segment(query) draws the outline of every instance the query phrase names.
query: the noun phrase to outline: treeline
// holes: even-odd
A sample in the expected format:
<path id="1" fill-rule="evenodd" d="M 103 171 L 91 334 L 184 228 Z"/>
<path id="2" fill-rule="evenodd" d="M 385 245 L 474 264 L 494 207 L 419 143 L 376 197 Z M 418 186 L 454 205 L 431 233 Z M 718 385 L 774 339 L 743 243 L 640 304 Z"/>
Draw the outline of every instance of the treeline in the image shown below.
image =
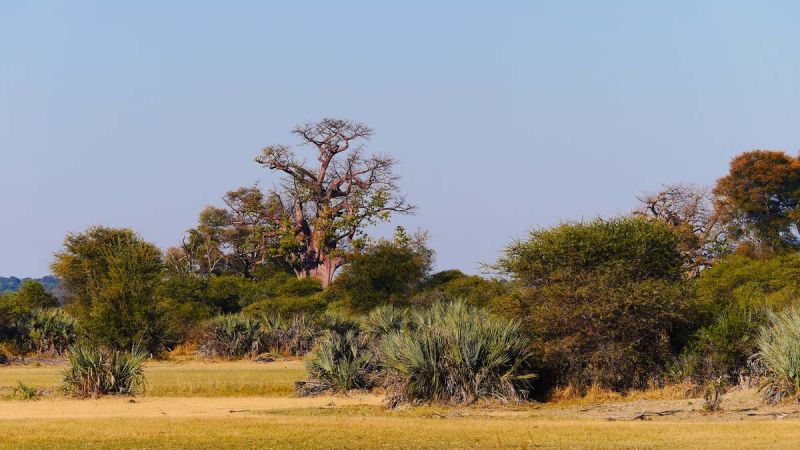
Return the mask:
<path id="1" fill-rule="evenodd" d="M 414 209 L 397 190 L 391 157 L 363 155 L 361 142 L 372 134 L 363 124 L 330 119 L 296 128 L 293 133 L 314 150 L 316 166 L 308 166 L 284 146 L 268 146 L 256 161 L 283 178 L 270 192 L 247 186 L 224 196 L 225 208 L 207 207 L 179 246 L 163 252 L 130 230 L 95 227 L 67 237 L 51 268 L 65 288 L 64 306 L 59 308 L 32 284 L 0 301 L 1 337 L 16 351 L 62 351 L 77 338 L 116 350 L 145 349 L 155 357 L 182 345 L 194 345 L 202 357 L 256 357 L 264 353 L 308 356 L 310 379 L 298 387 L 302 392 L 383 386 L 397 402 L 435 400 L 468 402 L 485 395 L 517 401 L 562 385 L 581 391 L 595 386 L 622 392 L 689 380 L 699 386 L 768 378 L 772 398 L 795 394 L 800 366 L 792 358 L 800 338 L 788 331 L 788 322 L 799 326 L 800 262 L 800 160 L 781 152 L 751 151 L 732 159 L 729 172 L 710 188 L 676 183 L 641 199 L 632 214 L 531 230 L 530 235 L 509 244 L 498 261 L 486 267 L 492 278 L 450 271 L 432 272 L 434 253 L 427 245 L 426 235 L 398 229 L 393 239 L 372 239 L 364 233 L 368 225 Z M 52 314 L 67 338 L 41 340 L 34 315 Z"/>

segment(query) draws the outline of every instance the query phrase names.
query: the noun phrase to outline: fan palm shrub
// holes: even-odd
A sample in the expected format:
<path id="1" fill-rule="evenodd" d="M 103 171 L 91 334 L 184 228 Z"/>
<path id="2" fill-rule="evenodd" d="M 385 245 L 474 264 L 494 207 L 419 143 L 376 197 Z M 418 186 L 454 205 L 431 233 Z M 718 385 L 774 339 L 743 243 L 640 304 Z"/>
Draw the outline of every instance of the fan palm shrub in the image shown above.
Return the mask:
<path id="1" fill-rule="evenodd" d="M 800 305 L 796 305 L 777 313 L 771 314 L 769 325 L 762 328 L 757 340 L 759 352 L 756 357 L 761 366 L 765 369 L 766 373 L 765 381 L 762 385 L 762 393 L 768 402 L 777 402 L 784 398 L 800 394 Z"/>
<path id="2" fill-rule="evenodd" d="M 79 397 L 95 397 L 106 394 L 125 395 L 134 395 L 142 391 L 145 387 L 144 367 L 148 356 L 145 350 L 135 348 L 131 353 L 73 344 L 69 349 L 68 353 L 69 367 L 64 373 L 63 381 L 66 392 Z"/>
<path id="3" fill-rule="evenodd" d="M 76 340 L 76 321 L 71 317 L 59 309 L 34 309 L 28 314 L 25 327 L 30 349 L 40 354 L 44 354 L 63 355 L 67 350 Z"/>
<path id="4" fill-rule="evenodd" d="M 258 354 L 262 347 L 263 332 L 260 320 L 240 314 L 219 316 L 213 319 L 205 326 L 198 351 L 199 355 L 210 358 L 240 358 L 245 356 Z"/>
<path id="5" fill-rule="evenodd" d="M 307 354 L 311 349 L 318 334 L 318 327 L 303 314 L 294 314 L 291 320 L 287 320 L 279 315 L 262 315 L 260 321 L 263 333 L 264 348 L 268 350 L 270 353 L 289 356 L 301 356 Z"/>
<path id="6" fill-rule="evenodd" d="M 370 350 L 369 340 L 355 329 L 350 329 L 343 332 L 333 331 L 328 331 L 316 341 L 315 345 L 306 362 L 306 368 L 311 380 L 296 383 L 296 389 L 300 395 L 311 395 L 326 391 L 343 392 L 353 389 L 367 389 L 373 387 L 377 380 L 372 376 L 374 371 L 373 354 Z"/>
<path id="7" fill-rule="evenodd" d="M 530 350 L 531 341 L 522 331 L 519 322 L 489 315 L 486 311 L 469 306 L 463 302 L 435 303 L 431 308 L 414 312 L 411 316 L 409 326 L 403 331 L 389 334 L 381 341 L 380 352 L 389 394 L 388 401 L 391 407 L 401 403 L 440 402 L 455 404 L 469 404 L 481 398 L 493 398 L 505 401 L 519 401 L 529 398 L 535 376 L 532 372 L 533 356 Z"/>
<path id="8" fill-rule="evenodd" d="M 408 314 L 406 309 L 396 307 L 390 304 L 387 304 L 373 309 L 362 321 L 361 328 L 366 335 L 374 339 L 380 339 L 389 334 L 403 330 L 406 326 L 408 322 Z"/>

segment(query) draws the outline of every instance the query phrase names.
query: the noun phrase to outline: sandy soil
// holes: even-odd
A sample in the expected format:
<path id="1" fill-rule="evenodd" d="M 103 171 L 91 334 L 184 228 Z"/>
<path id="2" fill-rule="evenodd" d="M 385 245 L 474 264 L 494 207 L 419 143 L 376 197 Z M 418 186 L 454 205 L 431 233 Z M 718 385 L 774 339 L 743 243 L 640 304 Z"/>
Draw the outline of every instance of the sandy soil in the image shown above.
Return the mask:
<path id="1" fill-rule="evenodd" d="M 214 398 L 193 397 L 189 398 L 147 397 L 134 399 L 126 398 L 105 397 L 98 400 L 57 398 L 29 401 L 14 400 L 8 401 L 0 401 L 0 419 L 71 418 L 147 417 L 215 417 L 246 413 L 253 411 L 263 411 L 308 408 L 329 408 L 360 405 L 371 406 L 381 405 L 382 397 L 375 395 L 365 394 L 348 396 L 324 396 L 309 398 L 272 397 Z"/>

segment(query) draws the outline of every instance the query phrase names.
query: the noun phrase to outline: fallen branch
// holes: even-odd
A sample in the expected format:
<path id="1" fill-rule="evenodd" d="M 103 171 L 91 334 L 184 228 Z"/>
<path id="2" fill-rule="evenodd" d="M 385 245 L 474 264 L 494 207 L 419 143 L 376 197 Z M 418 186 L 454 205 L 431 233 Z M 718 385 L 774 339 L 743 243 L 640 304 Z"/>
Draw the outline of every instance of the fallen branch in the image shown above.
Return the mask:
<path id="1" fill-rule="evenodd" d="M 751 412 L 746 415 L 751 416 L 771 416 L 775 419 L 777 420 L 785 418 L 789 416 L 790 415 L 795 414 L 799 411 L 792 411 L 790 412 L 781 412 L 763 413 L 759 413 Z"/>

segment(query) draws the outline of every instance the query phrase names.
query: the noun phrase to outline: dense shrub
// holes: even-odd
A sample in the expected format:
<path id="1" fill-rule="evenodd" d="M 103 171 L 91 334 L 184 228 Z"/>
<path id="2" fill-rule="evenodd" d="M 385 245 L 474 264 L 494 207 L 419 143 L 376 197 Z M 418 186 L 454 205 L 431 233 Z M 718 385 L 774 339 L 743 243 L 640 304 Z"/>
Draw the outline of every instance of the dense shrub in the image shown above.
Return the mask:
<path id="1" fill-rule="evenodd" d="M 643 387 L 662 374 L 680 342 L 683 329 L 691 322 L 694 312 L 693 289 L 681 280 L 682 264 L 675 234 L 663 223 L 637 218 L 619 218 L 581 223 L 566 223 L 550 229 L 532 231 L 528 240 L 517 242 L 508 247 L 496 267 L 521 286 L 521 291 L 510 300 L 504 312 L 522 321 L 533 335 L 536 349 L 541 353 L 551 384 L 570 384 L 580 390 L 593 385 L 616 390 Z"/>
<path id="2" fill-rule="evenodd" d="M 377 306 L 384 304 L 405 305 L 416 289 L 429 273 L 432 262 L 433 252 L 425 246 L 426 236 L 423 234 L 409 235 L 399 226 L 393 240 L 379 240 L 367 246 L 359 253 L 353 256 L 334 282 L 334 293 L 341 297 L 348 310 L 365 313 Z"/>
<path id="3" fill-rule="evenodd" d="M 713 267 L 702 272 L 697 282 L 698 303 L 701 309 L 699 329 L 692 338 L 684 353 L 685 373 L 697 381 L 702 382 L 724 376 L 735 378 L 748 373 L 747 361 L 751 355 L 757 351 L 757 336 L 761 327 L 767 324 L 770 311 L 780 311 L 800 297 L 800 254 L 787 254 L 770 257 L 756 258 L 743 255 L 732 255 L 717 261 Z"/>
<path id="4" fill-rule="evenodd" d="M 757 338 L 757 345 L 759 352 L 756 356 L 767 372 L 767 376 L 762 388 L 762 392 L 768 401 L 775 402 L 789 396 L 795 396 L 800 393 L 800 306 L 794 306 L 776 314 L 770 314 L 770 324 L 762 328 Z"/>
<path id="5" fill-rule="evenodd" d="M 438 301 L 450 301 L 461 300 L 472 306 L 494 309 L 502 309 L 502 303 L 509 294 L 510 288 L 509 283 L 498 280 L 487 279 L 476 275 L 467 275 L 458 270 L 448 270 L 433 274 L 425 281 L 411 301 L 416 306 L 429 306 Z"/>
<path id="6" fill-rule="evenodd" d="M 129 353 L 115 350 L 108 350 L 82 345 L 70 347 L 68 354 L 69 367 L 64 373 L 64 386 L 67 392 L 78 397 L 95 397 L 106 394 L 125 395 L 134 395 L 142 391 L 145 386 L 144 368 L 147 358 L 147 354 L 144 350 L 136 349 Z"/>

